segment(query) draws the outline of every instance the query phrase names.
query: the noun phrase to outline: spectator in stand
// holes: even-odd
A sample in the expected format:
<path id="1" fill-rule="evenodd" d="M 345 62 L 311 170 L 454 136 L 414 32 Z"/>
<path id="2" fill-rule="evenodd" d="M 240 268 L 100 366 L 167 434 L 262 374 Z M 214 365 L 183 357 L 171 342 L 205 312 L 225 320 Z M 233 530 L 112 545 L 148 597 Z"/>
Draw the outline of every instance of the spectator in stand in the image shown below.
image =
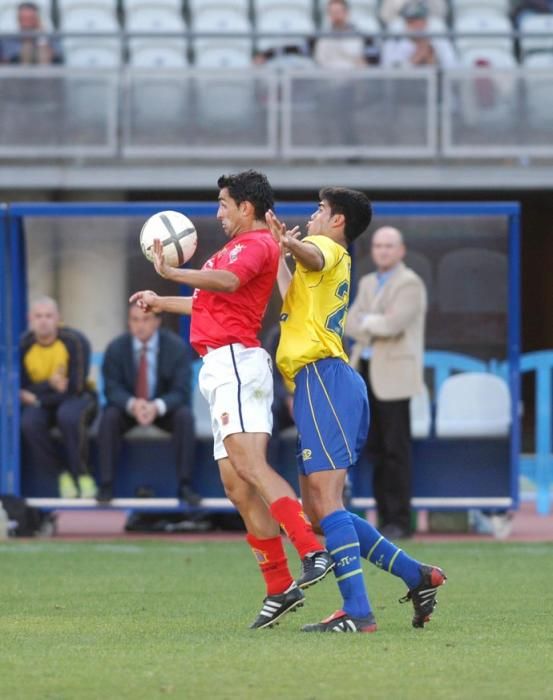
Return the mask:
<path id="1" fill-rule="evenodd" d="M 349 19 L 349 8 L 346 0 L 329 0 L 327 7 L 328 28 L 332 36 L 318 38 L 314 48 L 314 58 L 317 65 L 324 69 L 325 80 L 321 82 L 320 107 L 320 115 L 322 131 L 321 136 L 322 142 L 329 145 L 358 145 L 360 140 L 357 136 L 356 111 L 362 111 L 362 85 L 357 81 L 349 78 L 348 73 L 353 70 L 367 66 L 365 55 L 365 42 Z"/>
<path id="2" fill-rule="evenodd" d="M 396 39 L 389 39 L 384 42 L 381 61 L 382 67 L 399 67 L 436 65 L 442 68 L 453 68 L 457 63 L 457 58 L 455 50 L 450 40 L 444 37 L 428 37 L 423 34 L 428 31 L 428 23 L 429 11 L 427 5 L 420 0 L 411 0 L 402 8 L 401 15 L 405 21 L 406 30 L 410 36 L 406 36 Z"/>
<path id="3" fill-rule="evenodd" d="M 101 483 L 98 501 L 109 502 L 113 495 L 113 483 L 122 435 L 136 425 L 147 426 L 154 424 L 173 434 L 177 458 L 178 497 L 191 505 L 199 505 L 200 497 L 191 489 L 191 479 L 194 465 L 195 449 L 194 419 L 190 406 L 191 369 L 188 349 L 181 338 L 169 330 L 160 327 L 160 316 L 152 312 L 144 312 L 134 304 L 129 307 L 127 332 L 115 338 L 107 347 L 102 368 L 107 404 L 101 418 L 98 435 L 99 453 L 99 467 Z"/>
<path id="4" fill-rule="evenodd" d="M 382 0 L 379 11 L 379 17 L 384 24 L 388 25 L 402 15 L 403 9 L 413 0 Z M 449 12 L 449 8 L 447 0 L 427 0 L 423 3 L 428 11 L 428 16 L 437 17 L 446 22 Z"/>
<path id="5" fill-rule="evenodd" d="M 427 293 L 422 279 L 411 269 L 404 265 L 403 260 L 406 251 L 402 235 L 397 229 L 386 226 L 378 229 L 373 235 L 371 249 L 376 272 L 363 276 L 359 281 L 357 294 L 346 318 L 345 333 L 356 341 L 351 352 L 351 364 L 363 374 L 367 385 L 370 409 L 370 423 L 368 447 L 374 465 L 373 486 L 378 512 L 380 531 L 388 540 L 410 536 L 411 463 L 410 398 L 421 392 L 423 387 L 424 332 L 427 303 Z"/>
<path id="6" fill-rule="evenodd" d="M 346 0 L 329 0 L 326 8 L 328 23 L 328 30 L 333 35 L 317 39 L 314 49 L 314 57 L 317 64 L 323 68 L 334 69 L 349 69 L 366 66 L 364 39 L 349 20 L 349 8 Z"/>
<path id="7" fill-rule="evenodd" d="M 60 325 L 60 316 L 57 303 L 48 296 L 35 301 L 31 306 L 29 314 L 29 329 L 23 336 L 20 344 L 21 366 L 21 428 L 24 456 L 24 464 L 36 469 L 47 470 L 59 475 L 59 490 L 62 498 L 74 498 L 79 496 L 92 499 L 96 493 L 96 486 L 87 469 L 88 441 L 87 427 L 96 415 L 97 404 L 95 390 L 87 383 L 90 355 L 89 341 L 78 331 Z M 63 458 L 49 429 L 56 426 L 60 429 L 64 454 Z"/>
<path id="8" fill-rule="evenodd" d="M 17 16 L 20 34 L 18 36 L 8 37 L 1 41 L 0 54 L 3 63 L 29 65 L 38 64 L 45 65 L 62 62 L 62 54 L 59 42 L 46 36 L 36 36 L 36 33 L 45 32 L 38 5 L 32 2 L 21 2 L 17 8 Z"/>

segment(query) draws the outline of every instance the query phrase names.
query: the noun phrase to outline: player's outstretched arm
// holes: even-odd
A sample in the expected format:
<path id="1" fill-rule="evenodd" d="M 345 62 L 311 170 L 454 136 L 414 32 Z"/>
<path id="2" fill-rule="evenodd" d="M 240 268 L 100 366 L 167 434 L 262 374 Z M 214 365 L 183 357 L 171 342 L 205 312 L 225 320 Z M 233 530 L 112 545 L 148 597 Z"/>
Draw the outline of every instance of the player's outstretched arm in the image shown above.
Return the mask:
<path id="1" fill-rule="evenodd" d="M 237 275 L 227 270 L 196 270 L 187 268 L 183 269 L 172 267 L 166 263 L 163 252 L 163 247 L 159 239 L 155 239 L 153 246 L 153 264 L 158 274 L 162 277 L 169 280 L 195 288 L 211 291 L 233 293 L 240 285 L 240 281 Z"/>
<path id="2" fill-rule="evenodd" d="M 160 296 L 150 290 L 141 290 L 133 294 L 129 299 L 129 303 L 136 303 L 138 307 L 145 311 L 151 311 L 155 313 L 167 312 L 185 315 L 190 315 L 192 311 L 192 297 L 180 297 Z"/>
<path id="3" fill-rule="evenodd" d="M 324 266 L 324 258 L 322 253 L 316 246 L 309 242 L 304 242 L 299 239 L 301 233 L 299 227 L 297 226 L 290 230 L 286 230 L 286 225 L 279 220 L 271 210 L 266 215 L 266 221 L 275 239 L 279 242 L 281 249 L 284 254 L 291 253 L 297 261 L 309 270 L 318 271 L 322 270 Z"/>

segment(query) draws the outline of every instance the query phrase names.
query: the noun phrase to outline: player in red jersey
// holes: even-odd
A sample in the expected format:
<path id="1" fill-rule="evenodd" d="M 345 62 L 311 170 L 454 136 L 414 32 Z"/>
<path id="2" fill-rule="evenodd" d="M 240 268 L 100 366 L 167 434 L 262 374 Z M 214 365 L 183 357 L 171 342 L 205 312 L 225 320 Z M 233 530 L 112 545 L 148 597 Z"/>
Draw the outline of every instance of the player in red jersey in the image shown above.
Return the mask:
<path id="1" fill-rule="evenodd" d="M 277 276 L 280 250 L 265 222 L 265 215 L 273 207 L 273 192 L 264 174 L 251 170 L 219 178 L 219 204 L 217 216 L 229 241 L 205 263 L 201 270 L 172 268 L 164 260 L 161 241 L 154 242 L 154 266 L 162 277 L 196 288 L 192 297 L 161 297 L 148 290 L 135 293 L 130 300 L 146 310 L 191 314 L 190 341 L 203 359 L 199 380 L 200 389 L 209 403 L 214 436 L 214 457 L 218 462 L 225 491 L 240 513 L 247 528 L 247 539 L 255 555 L 266 583 L 267 595 L 252 628 L 270 627 L 287 612 L 303 605 L 304 595 L 290 574 L 280 533 L 281 524 L 302 560 L 302 569 L 311 571 L 310 581 L 302 577 L 302 589 L 320 580 L 333 568 L 333 562 L 314 534 L 291 487 L 266 461 L 267 443 L 272 430 L 273 379 L 271 357 L 261 346 L 257 335 Z"/>

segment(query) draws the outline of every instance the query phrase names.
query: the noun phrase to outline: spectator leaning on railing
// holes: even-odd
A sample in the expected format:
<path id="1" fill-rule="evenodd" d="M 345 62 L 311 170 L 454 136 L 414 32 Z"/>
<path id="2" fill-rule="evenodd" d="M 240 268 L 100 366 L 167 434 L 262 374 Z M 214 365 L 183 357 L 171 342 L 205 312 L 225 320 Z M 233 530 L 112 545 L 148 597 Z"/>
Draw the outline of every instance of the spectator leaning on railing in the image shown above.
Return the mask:
<path id="1" fill-rule="evenodd" d="M 38 6 L 32 2 L 21 2 L 17 8 L 17 16 L 20 35 L 6 37 L 1 40 L 0 51 L 1 61 L 4 63 L 30 65 L 37 64 L 45 65 L 62 62 L 62 55 L 61 48 L 58 42 L 46 36 L 33 36 L 33 34 L 45 31 Z"/>

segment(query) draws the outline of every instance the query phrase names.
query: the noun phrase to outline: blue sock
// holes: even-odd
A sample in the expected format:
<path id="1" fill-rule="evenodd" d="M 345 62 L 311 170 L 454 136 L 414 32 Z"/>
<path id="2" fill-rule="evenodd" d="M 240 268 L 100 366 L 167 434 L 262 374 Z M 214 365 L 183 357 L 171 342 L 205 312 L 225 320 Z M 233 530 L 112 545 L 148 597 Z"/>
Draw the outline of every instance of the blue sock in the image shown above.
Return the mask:
<path id="1" fill-rule="evenodd" d="M 364 582 L 358 537 L 348 512 L 343 510 L 338 510 L 321 519 L 320 524 L 326 539 L 326 546 L 335 564 L 335 575 L 344 602 L 343 610 L 351 616 L 357 618 L 367 617 L 371 612 L 371 608 Z"/>
<path id="2" fill-rule="evenodd" d="M 391 542 L 386 539 L 366 520 L 352 513 L 349 513 L 359 540 L 361 556 L 368 559 L 373 564 L 401 578 L 406 584 L 409 589 L 416 587 L 421 582 L 420 562 L 411 558 Z"/>

